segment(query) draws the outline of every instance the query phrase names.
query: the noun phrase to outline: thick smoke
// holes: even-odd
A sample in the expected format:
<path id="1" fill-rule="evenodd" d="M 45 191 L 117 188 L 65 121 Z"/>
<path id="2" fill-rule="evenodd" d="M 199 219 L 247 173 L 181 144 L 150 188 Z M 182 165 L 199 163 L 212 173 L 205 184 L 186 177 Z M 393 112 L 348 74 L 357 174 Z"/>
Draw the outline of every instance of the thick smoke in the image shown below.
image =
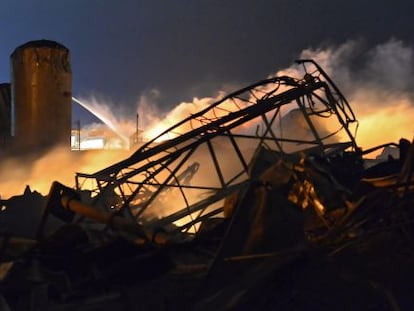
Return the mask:
<path id="1" fill-rule="evenodd" d="M 413 135 L 414 101 L 414 49 L 395 38 L 374 47 L 368 47 L 361 41 L 350 41 L 338 46 L 315 49 L 310 48 L 302 51 L 297 58 L 311 58 L 317 61 L 333 79 L 350 103 L 359 121 L 357 141 L 362 148 L 367 148 L 388 142 L 396 142 L 402 137 L 411 139 Z M 46 155 L 35 161 L 30 165 L 12 160 L 2 160 L 0 179 L 0 194 L 5 197 L 21 193 L 28 183 L 32 188 L 46 194 L 53 180 L 58 180 L 70 186 L 74 186 L 74 172 L 94 172 L 124 158 L 128 154 L 112 153 L 74 154 L 60 148 L 55 148 Z M 228 93 L 228 90 L 218 92 L 213 97 L 203 98 L 196 98 L 191 102 L 181 102 L 168 112 L 158 109 L 161 96 L 160 90 L 153 89 L 141 95 L 138 102 L 139 126 L 144 132 L 144 139 L 150 139 L 177 122 L 195 112 L 204 108 Z M 137 121 L 131 116 L 124 113 L 109 102 L 92 96 L 82 100 L 111 128 L 126 140 L 135 130 Z M 270 75 L 280 75 L 285 74 L 301 77 L 303 73 L 298 66 L 292 66 Z"/>
<path id="2" fill-rule="evenodd" d="M 224 94 L 221 92 L 216 97 L 194 98 L 192 102 L 182 102 L 177 105 L 171 110 L 167 112 L 162 112 L 157 108 L 158 104 L 158 100 L 160 96 L 160 92 L 157 90 L 152 90 L 142 95 L 141 96 L 138 103 L 138 112 L 141 120 L 140 124 L 143 130 L 143 140 L 149 140 L 157 136 L 164 131 L 178 122 L 199 111 L 221 98 Z"/>
<path id="3" fill-rule="evenodd" d="M 114 133 L 123 141 L 124 145 L 129 146 L 129 138 L 133 131 L 134 127 L 134 123 L 133 119 L 121 110 L 121 106 L 117 106 L 111 103 L 110 101 L 103 98 L 97 98 L 94 94 L 88 98 L 81 98 L 79 99 L 73 98 L 75 102 L 79 104 L 90 112 L 108 127 Z M 84 126 L 81 131 L 91 131 L 97 128 L 101 128 L 100 124 L 95 123 Z"/>
<path id="4" fill-rule="evenodd" d="M 349 41 L 341 45 L 324 48 L 304 49 L 297 58 L 304 59 L 315 59 L 331 77 L 348 100 L 359 121 L 359 127 L 357 135 L 357 142 L 361 148 L 367 148 L 387 142 L 397 142 L 402 136 L 410 139 L 413 135 L 413 126 L 411 121 L 414 116 L 414 86 L 412 82 L 414 77 L 414 55 L 413 48 L 396 39 L 392 39 L 374 47 L 367 47 L 363 41 Z M 156 110 L 149 97 L 143 96 L 138 104 L 142 117 L 151 116 L 145 124 L 144 132 L 147 133 L 147 138 L 153 137 L 176 122 L 205 107 L 221 97 L 225 93 L 221 91 L 215 98 L 196 98 L 191 102 L 184 102 L 179 104 L 169 112 L 163 114 Z M 303 74 L 299 66 L 295 65 L 278 71 L 270 76 L 279 75 L 290 75 L 300 78 Z"/>
<path id="5" fill-rule="evenodd" d="M 57 146 L 42 156 L 33 160 L 26 156 L 23 161 L 21 158 L 13 158 L 5 159 L 1 162 L 0 169 L 0 194 L 3 199 L 22 194 L 26 185 L 30 186 L 32 190 L 38 191 L 44 195 L 47 194 L 53 181 L 58 181 L 68 186 L 75 187 L 75 172 L 93 173 L 128 156 L 129 152 L 125 150 L 109 151 L 74 152 L 70 152 L 68 146 Z"/>
<path id="6" fill-rule="evenodd" d="M 414 126 L 411 120 L 414 116 L 414 85 L 412 81 L 414 77 L 414 56 L 413 47 L 405 45 L 402 41 L 392 39 L 371 49 L 366 47 L 362 41 L 350 41 L 340 46 L 326 49 L 306 49 L 301 54 L 301 58 L 313 58 L 327 71 L 347 98 L 357 117 L 360 124 L 357 137 L 358 144 L 363 148 L 367 148 L 387 142 L 397 142 L 402 137 L 412 139 Z"/>

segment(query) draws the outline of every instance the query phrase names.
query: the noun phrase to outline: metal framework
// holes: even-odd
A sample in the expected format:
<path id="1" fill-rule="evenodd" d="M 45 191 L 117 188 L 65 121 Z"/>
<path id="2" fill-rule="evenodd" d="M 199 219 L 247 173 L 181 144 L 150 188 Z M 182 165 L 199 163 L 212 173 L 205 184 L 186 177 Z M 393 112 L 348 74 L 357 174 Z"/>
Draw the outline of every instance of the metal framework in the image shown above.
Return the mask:
<path id="1" fill-rule="evenodd" d="M 92 191 L 93 205 L 100 208 L 124 213 L 139 223 L 156 223 L 163 226 L 174 224 L 175 230 L 185 231 L 191 228 L 197 229 L 196 224 L 205 219 L 221 212 L 224 198 L 250 181 L 249 164 L 255 150 L 262 145 L 285 154 L 309 148 L 316 154 L 326 158 L 332 151 L 349 149 L 356 150 L 357 146 L 349 124 L 357 121 L 347 101 L 326 73 L 312 60 L 300 60 L 304 73 L 303 77 L 278 76 L 260 81 L 228 95 L 174 125 L 143 145 L 128 158 L 93 174 L 76 173 L 76 185 L 78 190 L 88 189 Z"/>

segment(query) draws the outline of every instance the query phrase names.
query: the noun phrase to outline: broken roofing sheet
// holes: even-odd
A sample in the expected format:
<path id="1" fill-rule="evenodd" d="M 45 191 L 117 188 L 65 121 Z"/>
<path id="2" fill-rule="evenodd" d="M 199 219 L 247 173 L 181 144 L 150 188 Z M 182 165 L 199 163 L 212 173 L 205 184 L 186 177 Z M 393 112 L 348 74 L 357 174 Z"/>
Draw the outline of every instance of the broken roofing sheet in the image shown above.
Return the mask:
<path id="1" fill-rule="evenodd" d="M 374 150 L 360 151 L 353 135 L 357 121 L 345 98 L 324 71 L 312 60 L 299 61 L 304 70 L 303 78 L 283 76 L 264 80 L 229 95 L 178 123 L 138 149 L 132 156 L 93 174 L 76 174 L 77 190 L 54 182 L 34 241 L 23 244 L 4 238 L 1 258 L 3 263 L 2 304 L 16 310 L 85 310 L 109 310 L 114 308 L 154 310 L 188 309 L 203 310 L 266 310 L 270 309 L 321 310 L 400 310 L 412 304 L 411 272 L 413 267 L 412 194 L 412 170 L 414 145 L 404 139 L 398 143 L 399 155 L 368 166 L 363 156 Z M 57 218 L 64 222 L 51 231 L 50 221 Z"/>

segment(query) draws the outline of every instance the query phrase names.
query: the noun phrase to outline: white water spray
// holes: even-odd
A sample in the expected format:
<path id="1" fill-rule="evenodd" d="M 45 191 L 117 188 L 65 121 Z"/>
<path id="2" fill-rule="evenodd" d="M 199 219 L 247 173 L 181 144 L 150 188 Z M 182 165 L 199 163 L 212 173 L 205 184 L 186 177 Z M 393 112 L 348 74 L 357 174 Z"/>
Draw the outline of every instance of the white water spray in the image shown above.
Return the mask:
<path id="1" fill-rule="evenodd" d="M 106 125 L 123 140 L 126 146 L 129 146 L 129 138 L 120 131 L 113 121 L 103 114 L 98 112 L 97 110 L 83 102 L 72 96 L 72 100 L 80 105 L 95 116 L 100 120 Z"/>

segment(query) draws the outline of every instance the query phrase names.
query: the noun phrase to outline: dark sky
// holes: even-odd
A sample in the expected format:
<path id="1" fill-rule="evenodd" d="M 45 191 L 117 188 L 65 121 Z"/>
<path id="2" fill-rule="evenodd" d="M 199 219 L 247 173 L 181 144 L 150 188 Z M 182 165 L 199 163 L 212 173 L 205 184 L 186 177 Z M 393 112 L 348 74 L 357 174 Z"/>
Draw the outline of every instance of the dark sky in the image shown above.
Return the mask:
<path id="1" fill-rule="evenodd" d="M 169 109 L 180 101 L 189 101 L 194 96 L 201 97 L 211 95 L 225 84 L 254 82 L 281 68 L 289 66 L 303 49 L 342 43 L 349 39 L 363 39 L 371 46 L 394 37 L 410 45 L 414 43 L 414 2 L 410 0 L 400 1 L 387 1 L 277 0 L 177 0 L 171 1 L 141 0 L 0 0 L 0 82 L 10 81 L 9 56 L 16 47 L 30 40 L 45 39 L 56 40 L 71 49 L 73 77 L 73 95 L 86 97 L 92 94 L 104 97 L 121 106 L 134 110 L 139 96 L 154 87 L 162 93 L 159 102 L 160 108 Z"/>

